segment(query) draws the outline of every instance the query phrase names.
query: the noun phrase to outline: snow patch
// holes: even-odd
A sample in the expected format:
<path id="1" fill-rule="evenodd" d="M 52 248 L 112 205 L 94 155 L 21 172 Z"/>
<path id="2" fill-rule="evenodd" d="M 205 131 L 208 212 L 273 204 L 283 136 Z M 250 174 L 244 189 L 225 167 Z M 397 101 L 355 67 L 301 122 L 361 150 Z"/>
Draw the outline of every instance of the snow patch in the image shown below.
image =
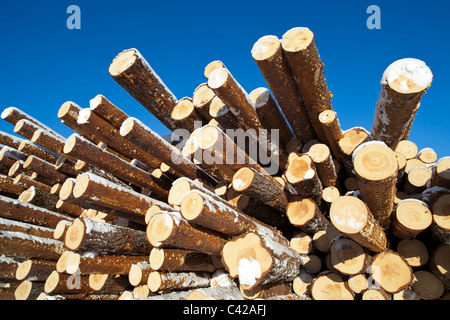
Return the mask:
<path id="1" fill-rule="evenodd" d="M 242 258 L 239 262 L 238 270 L 239 280 L 240 284 L 243 285 L 253 286 L 256 282 L 261 276 L 261 267 L 259 262 L 258 261 L 251 258 L 249 260 L 245 258 Z"/>
<path id="2" fill-rule="evenodd" d="M 406 59 L 401 59 L 394 62 L 386 69 L 383 75 L 381 82 L 382 85 L 386 85 L 395 81 L 401 76 L 405 76 L 411 80 L 417 85 L 423 87 L 428 87 L 432 81 L 433 75 L 431 71 L 427 65 L 422 61 L 417 59 L 411 58 L 404 58 Z M 401 88 L 403 91 L 404 89 L 402 86 Z M 406 82 L 405 84 L 407 89 Z"/>

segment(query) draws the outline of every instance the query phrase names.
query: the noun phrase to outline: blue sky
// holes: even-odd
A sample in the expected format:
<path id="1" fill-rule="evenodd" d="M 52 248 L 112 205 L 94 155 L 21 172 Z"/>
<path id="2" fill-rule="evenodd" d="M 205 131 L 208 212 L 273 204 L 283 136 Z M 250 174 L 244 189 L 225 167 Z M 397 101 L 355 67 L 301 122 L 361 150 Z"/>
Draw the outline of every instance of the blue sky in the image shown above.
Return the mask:
<path id="1" fill-rule="evenodd" d="M 398 59 L 409 57 L 424 60 L 434 73 L 434 82 L 424 97 L 409 139 L 416 142 L 419 148 L 430 147 L 435 149 L 440 157 L 449 155 L 449 133 L 450 112 L 448 95 L 450 68 L 449 58 L 450 2 L 441 0 L 419 1 L 378 1 L 374 0 L 334 1 L 267 0 L 191 1 L 107 1 L 101 0 L 41 1 L 19 0 L 0 3 L 0 58 L 2 62 L 0 82 L 0 109 L 12 106 L 18 107 L 65 136 L 69 136 L 73 131 L 60 123 L 56 112 L 65 101 L 71 100 L 83 107 L 89 107 L 89 100 L 101 93 L 130 115 L 140 119 L 161 135 L 169 132 L 155 118 L 112 79 L 107 69 L 116 55 L 126 49 L 137 47 L 177 98 L 192 96 L 194 89 L 205 80 L 203 73 L 204 67 L 213 60 L 222 60 L 234 76 L 248 92 L 260 86 L 267 86 L 250 54 L 254 42 L 264 35 L 272 34 L 281 37 L 290 28 L 299 26 L 308 27 L 315 33 L 317 47 L 325 66 L 325 73 L 330 90 L 335 94 L 332 103 L 344 130 L 356 126 L 362 126 L 369 130 L 372 124 L 375 105 L 379 95 L 381 75 L 389 64 Z M 374 4 L 381 8 L 381 30 L 370 30 L 366 27 L 367 7 Z M 70 30 L 65 26 L 69 15 L 65 12 L 69 5 L 78 5 L 81 10 L 81 30 Z M 12 133 L 14 127 L 5 121 L 0 121 L 0 130 Z"/>

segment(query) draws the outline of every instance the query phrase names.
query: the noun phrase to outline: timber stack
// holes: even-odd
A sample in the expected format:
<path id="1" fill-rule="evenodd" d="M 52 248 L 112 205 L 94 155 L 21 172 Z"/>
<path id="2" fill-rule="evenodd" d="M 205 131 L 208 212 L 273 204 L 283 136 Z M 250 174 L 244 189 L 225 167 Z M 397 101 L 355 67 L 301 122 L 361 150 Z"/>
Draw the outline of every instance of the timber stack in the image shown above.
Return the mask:
<path id="1" fill-rule="evenodd" d="M 209 63 L 204 70 L 205 82 L 198 85 L 192 96 L 177 99 L 137 49 L 122 51 L 111 63 L 109 72 L 113 79 L 169 129 L 170 135 L 161 136 L 136 117 L 131 116 L 102 95 L 94 96 L 86 109 L 68 100 L 54 113 L 74 134 L 65 137 L 35 118 L 14 107 L 6 108 L 1 115 L 21 138 L 2 131 L 0 135 L 0 299 L 81 300 L 119 300 L 124 299 L 171 300 L 204 299 L 227 300 L 260 299 L 298 300 L 411 299 L 450 299 L 450 157 L 437 155 L 431 147 L 420 149 L 408 137 L 421 100 L 434 77 L 423 61 L 409 58 L 395 61 L 383 73 L 379 100 L 374 106 L 374 121 L 371 130 L 356 126 L 343 131 L 334 108 L 313 32 L 307 28 L 292 28 L 281 37 L 263 36 L 254 43 L 251 54 L 267 84 L 267 88 L 252 88 L 249 95 L 232 73 L 220 60 Z"/>

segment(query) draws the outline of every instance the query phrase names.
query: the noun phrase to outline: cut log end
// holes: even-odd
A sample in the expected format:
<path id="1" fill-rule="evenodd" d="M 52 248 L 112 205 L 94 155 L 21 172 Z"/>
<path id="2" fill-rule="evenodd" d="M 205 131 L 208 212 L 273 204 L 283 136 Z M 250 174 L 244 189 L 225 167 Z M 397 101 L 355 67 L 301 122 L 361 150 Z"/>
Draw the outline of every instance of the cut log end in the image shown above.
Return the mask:
<path id="1" fill-rule="evenodd" d="M 25 280 L 17 287 L 14 293 L 15 299 L 18 300 L 27 300 L 30 295 L 33 286 L 33 282 L 26 280 Z"/>
<path id="2" fill-rule="evenodd" d="M 197 142 L 198 146 L 202 149 L 207 149 L 211 147 L 218 141 L 219 137 L 219 131 L 217 127 L 211 126 L 206 126 L 201 129 L 197 135 Z"/>
<path id="3" fill-rule="evenodd" d="M 216 69 L 221 68 L 225 68 L 225 66 L 220 60 L 217 60 L 213 61 L 206 66 L 204 70 L 204 75 L 206 79 L 208 79 L 211 72 L 215 70 Z"/>
<path id="4" fill-rule="evenodd" d="M 191 190 L 191 186 L 189 182 L 187 180 L 183 179 L 178 179 L 180 180 L 175 181 L 172 186 L 169 192 L 168 201 L 169 204 L 176 205 L 181 205 L 181 203 L 185 195 Z"/>
<path id="5" fill-rule="evenodd" d="M 52 272 L 46 280 L 45 282 L 44 289 L 45 293 L 51 293 L 57 286 L 59 282 L 59 274 L 56 270 Z"/>
<path id="6" fill-rule="evenodd" d="M 204 204 L 204 200 L 200 193 L 191 193 L 187 195 L 186 195 L 183 200 L 181 204 L 181 211 L 183 215 L 183 217 L 187 219 L 188 220 L 193 220 L 198 217 L 198 215 L 202 212 Z"/>
<path id="7" fill-rule="evenodd" d="M 411 267 L 408 264 L 399 254 L 391 251 L 387 251 L 378 254 L 373 260 L 370 269 L 373 278 L 383 289 L 389 293 L 395 293 L 407 287 L 413 279 L 413 275 Z"/>
<path id="8" fill-rule="evenodd" d="M 330 218 L 334 226 L 340 231 L 347 234 L 355 234 L 359 232 L 364 228 L 367 223 L 368 217 L 368 210 L 366 205 L 362 201 L 355 197 L 347 196 L 343 196 L 338 199 L 332 203 L 330 210 Z"/>
<path id="9" fill-rule="evenodd" d="M 225 68 L 219 68 L 214 70 L 209 74 L 208 81 L 208 86 L 212 89 L 216 89 L 222 87 L 227 81 L 230 76 L 230 75 L 229 71 Z"/>
<path id="10" fill-rule="evenodd" d="M 128 69 L 135 63 L 136 59 L 136 52 L 138 52 L 134 49 L 129 49 L 119 54 L 113 61 L 109 68 L 109 73 L 113 76 L 117 76 L 119 75 Z"/>
<path id="11" fill-rule="evenodd" d="M 382 82 L 383 85 L 387 85 L 392 89 L 400 93 L 406 94 L 417 93 L 427 89 L 430 86 L 433 79 L 433 74 L 427 65 L 421 60 L 410 58 L 401 59 L 394 62 L 386 69 L 383 75 Z"/>
<path id="12" fill-rule="evenodd" d="M 67 230 L 65 238 L 65 244 L 68 249 L 72 250 L 76 250 L 81 244 L 83 240 L 85 233 L 86 229 L 85 225 L 82 220 L 78 219 L 75 219 L 72 224 Z"/>
<path id="13" fill-rule="evenodd" d="M 314 39 L 314 35 L 312 31 L 307 28 L 301 27 L 296 27 L 287 31 L 283 36 L 281 42 L 284 50 L 290 52 L 297 52 L 306 49 L 311 43 Z"/>
<path id="14" fill-rule="evenodd" d="M 26 260 L 18 265 L 18 267 L 16 271 L 16 279 L 20 281 L 26 278 L 30 271 L 32 266 L 32 260 Z"/>
<path id="15" fill-rule="evenodd" d="M 312 297 L 316 300 L 353 300 L 354 298 L 352 291 L 348 287 L 348 286 L 339 275 L 330 272 L 325 274 L 321 275 L 313 282 L 311 291 Z"/>
<path id="16" fill-rule="evenodd" d="M 109 276 L 108 274 L 90 274 L 89 277 L 89 287 L 94 290 L 97 291 L 101 290 Z"/>
<path id="17" fill-rule="evenodd" d="M 398 169 L 398 163 L 394 151 L 388 147 L 382 144 L 375 144 L 369 143 L 364 145 L 359 149 L 355 150 L 354 158 L 353 161 L 355 170 L 359 176 L 365 179 L 374 181 L 386 179 L 395 175 Z"/>
<path id="18" fill-rule="evenodd" d="M 291 223 L 296 226 L 302 226 L 306 224 L 314 218 L 316 214 L 317 206 L 314 200 L 308 198 L 303 199 L 295 199 L 295 201 L 291 200 L 287 206 L 286 213 Z"/>
<path id="19" fill-rule="evenodd" d="M 238 192 L 241 192 L 245 190 L 251 186 L 253 181 L 255 177 L 255 172 L 252 170 L 246 167 L 243 168 L 237 171 L 233 178 L 233 182 L 232 185 L 234 190 Z"/>
<path id="20" fill-rule="evenodd" d="M 256 285 L 264 273 L 271 269 L 273 261 L 271 255 L 262 244 L 260 239 L 255 233 L 248 233 L 247 235 L 232 242 L 228 242 L 223 249 L 223 259 L 230 274 L 234 278 L 239 277 L 240 286 L 249 287 Z"/>
<path id="21" fill-rule="evenodd" d="M 193 103 L 191 99 L 189 98 L 184 98 L 178 101 L 178 102 L 173 109 L 171 115 L 172 118 L 176 120 L 181 120 L 186 119 L 191 115 L 195 108 Z"/>
<path id="22" fill-rule="evenodd" d="M 259 61 L 269 59 L 278 51 L 281 45 L 280 41 L 277 36 L 272 35 L 268 35 L 260 38 L 254 45 L 251 51 L 252 56 L 255 60 Z"/>
<path id="23" fill-rule="evenodd" d="M 313 178 L 316 173 L 313 167 L 314 166 L 312 160 L 309 156 L 305 154 L 301 155 L 299 154 L 293 153 L 289 155 L 289 165 L 286 171 L 285 176 L 288 182 L 294 184 L 304 180 Z"/>
<path id="24" fill-rule="evenodd" d="M 73 134 L 67 139 L 63 149 L 63 151 L 65 154 L 69 154 L 73 149 L 75 146 L 77 142 L 78 134 Z"/>
<path id="25" fill-rule="evenodd" d="M 87 174 L 83 174 L 77 178 L 76 182 L 74 185 L 73 190 L 72 192 L 74 197 L 77 198 L 81 197 L 86 191 L 88 189 L 90 180 L 90 176 Z"/>
<path id="26" fill-rule="evenodd" d="M 158 292 L 162 284 L 162 279 L 160 273 L 156 271 L 154 271 L 149 274 L 147 283 L 149 288 L 152 292 Z"/>
<path id="27" fill-rule="evenodd" d="M 160 213 L 154 215 L 149 222 L 147 230 L 147 236 L 151 244 L 157 247 L 159 243 L 167 239 L 172 234 L 173 230 L 173 226 L 174 222 L 172 217 L 169 215 L 164 213 Z"/>

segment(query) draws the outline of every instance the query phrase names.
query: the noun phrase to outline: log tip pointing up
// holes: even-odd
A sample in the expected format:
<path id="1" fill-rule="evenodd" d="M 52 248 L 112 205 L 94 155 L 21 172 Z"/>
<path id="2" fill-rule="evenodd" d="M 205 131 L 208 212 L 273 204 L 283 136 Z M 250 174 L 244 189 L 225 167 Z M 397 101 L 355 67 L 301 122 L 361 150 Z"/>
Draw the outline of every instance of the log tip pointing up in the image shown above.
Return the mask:
<path id="1" fill-rule="evenodd" d="M 280 41 L 277 36 L 271 35 L 266 35 L 257 40 L 254 45 L 251 51 L 252 56 L 255 60 L 259 61 L 260 60 L 265 60 L 271 57 L 277 52 L 281 45 Z"/>
<path id="2" fill-rule="evenodd" d="M 1 119 L 5 120 L 6 119 L 18 108 L 13 107 L 9 107 L 5 109 L 4 110 L 1 114 Z"/>
<path id="3" fill-rule="evenodd" d="M 330 213 L 330 217 L 331 221 L 336 228 L 340 231 L 347 234 L 355 234 L 362 230 L 365 226 L 368 220 L 367 209 L 366 205 L 361 200 L 356 197 L 348 196 L 342 196 L 336 200 L 331 204 Z"/>
<path id="4" fill-rule="evenodd" d="M 394 62 L 385 70 L 381 81 L 381 85 L 389 85 L 394 90 L 401 93 L 417 93 L 426 89 L 430 86 L 433 79 L 433 75 L 429 67 L 422 60 L 411 58 L 404 58 L 406 59 L 401 59 Z"/>
<path id="5" fill-rule="evenodd" d="M 291 52 L 295 52 L 300 51 L 306 49 L 309 45 L 314 39 L 314 35 L 312 31 L 308 28 L 304 27 L 296 27 L 287 31 L 283 36 L 281 41 L 282 47 L 285 51 Z"/>
<path id="6" fill-rule="evenodd" d="M 137 57 L 136 53 L 139 52 L 135 49 L 128 49 L 130 50 L 126 50 L 121 53 L 114 59 L 109 68 L 109 73 L 113 76 L 117 76 L 119 75 L 130 67 L 135 63 Z"/>
<path id="7" fill-rule="evenodd" d="M 228 79 L 230 74 L 226 68 L 218 68 L 214 70 L 209 74 L 208 82 L 208 86 L 212 89 L 216 89 L 221 87 L 226 83 Z"/>
<path id="8" fill-rule="evenodd" d="M 371 142 L 363 143 L 353 152 L 353 162 L 356 173 L 363 178 L 376 181 L 392 177 L 398 170 L 398 161 L 395 152 L 384 144 L 377 141 L 373 141 Z"/>

